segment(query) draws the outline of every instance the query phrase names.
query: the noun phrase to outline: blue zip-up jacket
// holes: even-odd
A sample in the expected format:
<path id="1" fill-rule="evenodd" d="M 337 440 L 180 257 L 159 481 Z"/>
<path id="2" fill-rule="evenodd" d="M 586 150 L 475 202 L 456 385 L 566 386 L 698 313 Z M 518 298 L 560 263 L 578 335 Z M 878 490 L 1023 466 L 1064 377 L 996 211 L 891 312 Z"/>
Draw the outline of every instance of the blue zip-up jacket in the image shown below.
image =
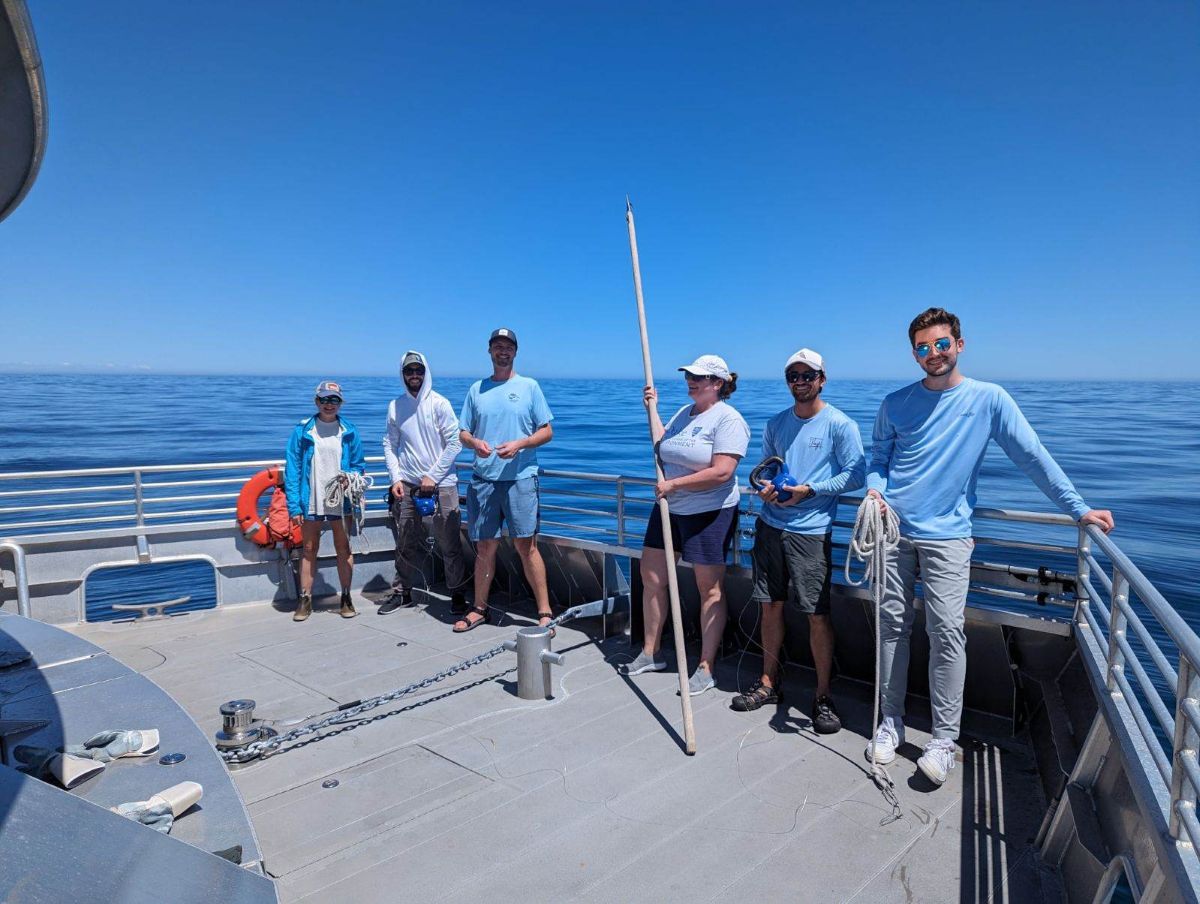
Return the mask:
<path id="1" fill-rule="evenodd" d="M 311 434 L 318 415 L 314 415 L 296 425 L 288 442 L 285 465 L 285 491 L 288 502 L 289 515 L 294 517 L 306 514 L 311 493 L 310 486 L 311 463 L 314 452 L 314 441 Z M 357 428 L 345 418 L 338 417 L 343 431 L 342 437 L 341 471 L 365 473 L 365 457 Z M 347 499 L 344 514 L 350 514 L 349 503 Z"/>

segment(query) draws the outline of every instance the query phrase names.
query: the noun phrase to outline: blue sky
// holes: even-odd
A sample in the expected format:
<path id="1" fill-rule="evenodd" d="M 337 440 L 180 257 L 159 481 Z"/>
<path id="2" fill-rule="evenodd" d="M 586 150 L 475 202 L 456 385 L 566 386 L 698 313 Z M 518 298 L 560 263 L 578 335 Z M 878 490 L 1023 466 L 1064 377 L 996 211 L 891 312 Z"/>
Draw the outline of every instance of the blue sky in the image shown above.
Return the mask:
<path id="1" fill-rule="evenodd" d="M 4 341 L 0 369 L 132 369 L 169 372 L 392 373 L 404 348 L 424 349 L 438 372 L 466 376 L 486 369 L 486 334 L 500 324 L 520 333 L 519 369 L 534 376 L 639 376 L 641 368 L 623 210 L 627 192 L 635 203 L 654 361 L 660 375 L 703 352 L 719 352 L 744 376 L 772 376 L 796 347 L 818 348 L 839 377 L 915 377 L 904 329 L 923 307 L 942 304 L 964 317 L 966 372 L 990 378 L 1200 378 L 1200 166 L 1200 13 L 1194 3 L 630 3 L 57 3 L 32 5 L 51 105 L 49 148 L 38 182 L 22 207 L 0 226 Z"/>

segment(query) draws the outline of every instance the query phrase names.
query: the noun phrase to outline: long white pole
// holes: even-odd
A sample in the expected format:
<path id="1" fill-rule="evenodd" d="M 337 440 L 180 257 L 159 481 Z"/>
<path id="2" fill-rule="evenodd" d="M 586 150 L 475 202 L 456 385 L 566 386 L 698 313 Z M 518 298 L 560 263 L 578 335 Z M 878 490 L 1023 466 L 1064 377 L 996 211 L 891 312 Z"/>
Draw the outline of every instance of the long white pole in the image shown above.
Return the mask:
<path id="1" fill-rule="evenodd" d="M 663 498 L 658 500 L 657 508 L 661 521 L 667 570 L 671 614 L 676 653 L 684 730 L 685 750 L 688 755 L 694 755 L 696 751 L 695 732 L 686 675 L 687 662 L 675 559 L 667 500 Z M 626 216 L 631 253 L 634 285 L 646 385 L 653 386 L 653 378 L 634 218 L 628 197 Z M 657 480 L 663 480 L 664 476 L 657 454 L 654 455 Z M 655 440 L 653 433 L 654 418 L 648 407 L 647 413 L 652 445 Z"/>

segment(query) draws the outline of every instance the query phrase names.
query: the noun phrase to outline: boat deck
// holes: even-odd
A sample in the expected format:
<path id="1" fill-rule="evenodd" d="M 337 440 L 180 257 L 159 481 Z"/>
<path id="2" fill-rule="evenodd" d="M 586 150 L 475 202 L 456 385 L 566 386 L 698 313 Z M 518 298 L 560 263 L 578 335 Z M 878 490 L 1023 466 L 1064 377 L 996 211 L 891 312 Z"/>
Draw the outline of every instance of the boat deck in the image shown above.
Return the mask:
<path id="1" fill-rule="evenodd" d="M 505 653 L 419 693 L 371 712 L 368 720 L 234 772 L 263 846 L 265 864 L 284 901 L 500 901 L 563 900 L 599 902 L 750 900 L 909 902 L 1062 900 L 1058 875 L 1042 866 L 1032 844 L 1046 808 L 1031 749 L 1000 721 L 968 714 L 961 761 L 946 785 L 935 789 L 915 768 L 929 716 L 913 713 L 902 755 L 892 766 L 904 817 L 886 824 L 890 809 L 867 773 L 863 752 L 870 729 L 870 688 L 852 681 L 834 682 L 845 729 L 832 736 L 816 735 L 809 724 L 812 673 L 793 669 L 782 705 L 746 714 L 730 710 L 731 695 L 749 686 L 761 666 L 757 657 L 736 654 L 719 662 L 716 689 L 693 700 L 699 754 L 683 755 L 675 672 L 623 678 L 614 667 L 632 657 L 627 639 L 595 640 L 596 622 L 580 621 L 560 628 L 553 647 L 568 658 L 554 670 L 554 700 L 525 702 L 516 696 L 515 654 Z M 452 634 L 447 600 L 418 593 L 421 606 L 380 617 L 371 602 L 359 596 L 360 617 L 339 619 L 334 597 L 318 602 L 311 620 L 295 625 L 288 609 L 264 603 L 133 624 L 87 624 L 72 629 L 167 689 L 211 736 L 220 726 L 219 705 L 229 699 L 253 697 L 260 719 L 292 719 L 403 686 L 494 646 L 531 620 L 518 614 L 463 635 Z"/>

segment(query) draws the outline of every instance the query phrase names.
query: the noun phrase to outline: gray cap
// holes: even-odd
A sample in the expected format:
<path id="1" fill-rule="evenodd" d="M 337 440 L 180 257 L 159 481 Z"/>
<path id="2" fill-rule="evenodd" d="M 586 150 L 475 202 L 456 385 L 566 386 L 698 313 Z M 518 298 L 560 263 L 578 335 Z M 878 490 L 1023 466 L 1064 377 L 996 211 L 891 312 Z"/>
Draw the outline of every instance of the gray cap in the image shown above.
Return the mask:
<path id="1" fill-rule="evenodd" d="M 498 328 L 493 331 L 489 339 L 489 347 L 491 342 L 499 338 L 509 339 L 514 345 L 518 345 L 517 337 L 514 331 L 506 328 Z"/>
<path id="2" fill-rule="evenodd" d="M 418 364 L 425 368 L 425 363 L 421 355 L 414 351 L 409 351 L 404 357 L 401 363 L 401 370 L 411 364 Z"/>
<path id="3" fill-rule="evenodd" d="M 316 397 L 322 397 L 335 396 L 344 401 L 345 397 L 339 382 L 326 380 L 319 383 L 315 391 Z"/>

